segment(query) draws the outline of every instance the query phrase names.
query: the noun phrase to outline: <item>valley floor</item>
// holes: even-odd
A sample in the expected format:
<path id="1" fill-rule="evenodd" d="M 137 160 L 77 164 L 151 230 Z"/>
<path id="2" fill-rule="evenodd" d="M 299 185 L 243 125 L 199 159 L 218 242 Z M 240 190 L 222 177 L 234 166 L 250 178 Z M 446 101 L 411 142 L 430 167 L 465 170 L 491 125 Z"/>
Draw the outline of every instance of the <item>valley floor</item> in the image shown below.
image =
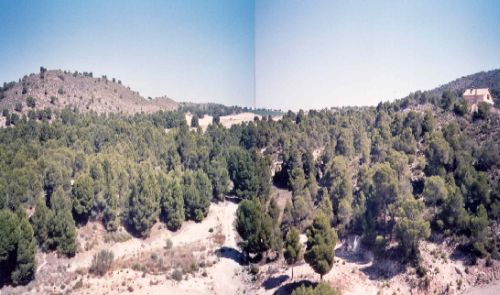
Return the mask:
<path id="1" fill-rule="evenodd" d="M 167 231 L 160 223 L 155 225 L 149 238 L 145 239 L 129 238 L 120 242 L 110 241 L 101 225 L 97 223 L 90 223 L 78 231 L 81 250 L 72 259 L 58 258 L 52 253 L 38 255 L 38 270 L 36 280 L 27 286 L 14 288 L 4 286 L 0 294 L 152 294 L 289 294 L 292 289 L 301 283 L 317 282 L 319 278 L 306 263 L 295 265 L 293 281 L 291 270 L 282 260 L 260 266 L 259 274 L 255 276 L 249 274 L 248 267 L 241 264 L 241 254 L 237 248 L 238 237 L 234 225 L 237 204 L 228 201 L 211 205 L 209 215 L 202 223 L 186 222 L 178 232 Z M 431 279 L 427 288 L 423 280 L 418 278 L 413 269 L 403 269 L 399 263 L 392 261 L 373 263 L 369 253 L 361 251 L 364 255 L 354 254 L 342 244 L 337 245 L 335 266 L 323 279 L 340 289 L 344 295 L 355 294 L 460 294 L 464 292 L 469 295 L 488 294 L 499 294 L 500 267 L 498 263 L 487 269 L 481 260 L 477 266 L 467 268 L 461 259 L 451 259 L 451 251 L 442 246 L 426 242 L 422 244 L 422 254 Z M 103 249 L 112 250 L 115 256 L 114 268 L 103 277 L 97 277 L 88 273 L 93 255 Z M 188 274 L 178 281 L 172 278 L 172 270 L 177 268 L 187 269 Z M 497 282 L 487 286 L 473 287 L 477 284 L 483 285 L 489 282 Z M 171 241 L 172 247 L 167 246 L 167 240 Z M 282 193 L 282 198 L 288 197 Z"/>

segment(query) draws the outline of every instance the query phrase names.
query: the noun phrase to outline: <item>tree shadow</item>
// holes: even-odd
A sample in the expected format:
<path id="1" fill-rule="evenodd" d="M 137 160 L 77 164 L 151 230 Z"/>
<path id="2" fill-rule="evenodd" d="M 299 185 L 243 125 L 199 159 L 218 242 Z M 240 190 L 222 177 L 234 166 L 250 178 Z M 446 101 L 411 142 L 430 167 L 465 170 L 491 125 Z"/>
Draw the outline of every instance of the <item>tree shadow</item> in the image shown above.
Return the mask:
<path id="1" fill-rule="evenodd" d="M 134 228 L 130 223 L 126 222 L 125 222 L 122 224 L 126 232 L 130 234 L 133 238 L 135 238 L 143 240 L 147 239 L 149 236 L 150 232 L 146 235 L 144 235 L 139 231 Z M 150 230 L 151 232 L 151 229 Z"/>
<path id="2" fill-rule="evenodd" d="M 473 265 L 475 264 L 475 260 L 473 255 L 466 253 L 468 252 L 466 246 L 457 246 L 459 247 L 455 247 L 455 248 L 451 254 L 450 253 L 449 259 L 455 261 L 462 261 L 464 265 Z"/>
<path id="3" fill-rule="evenodd" d="M 239 204 L 239 203 L 241 200 L 242 199 L 234 195 L 226 195 L 225 197 L 225 201 L 227 201 L 235 204 Z"/>
<path id="4" fill-rule="evenodd" d="M 216 255 L 223 258 L 230 259 L 236 262 L 240 265 L 246 265 L 249 263 L 245 262 L 244 255 L 239 251 L 231 247 L 224 246 L 216 250 Z"/>
<path id="5" fill-rule="evenodd" d="M 337 257 L 342 259 L 350 263 L 355 263 L 361 265 L 367 264 L 371 262 L 373 258 L 371 254 L 370 256 L 368 252 L 361 249 L 357 253 L 350 251 L 342 249 L 338 249 L 335 254 Z"/>
<path id="6" fill-rule="evenodd" d="M 300 281 L 292 282 L 284 285 L 278 288 L 273 294 L 276 295 L 287 295 L 292 293 L 293 291 L 301 286 L 310 287 L 314 287 L 319 283 L 315 282 L 312 282 L 308 280 L 302 280 Z"/>
<path id="7" fill-rule="evenodd" d="M 405 272 L 408 264 L 407 262 L 401 261 L 392 260 L 392 259 L 383 258 L 381 259 L 374 259 L 371 265 L 360 269 L 364 273 L 368 276 L 370 280 L 386 279 L 390 279 L 401 273 Z"/>
<path id="8" fill-rule="evenodd" d="M 266 290 L 273 289 L 279 286 L 289 278 L 289 276 L 287 275 L 279 275 L 281 276 L 271 277 L 269 278 L 262 283 L 262 288 L 263 286 Z"/>

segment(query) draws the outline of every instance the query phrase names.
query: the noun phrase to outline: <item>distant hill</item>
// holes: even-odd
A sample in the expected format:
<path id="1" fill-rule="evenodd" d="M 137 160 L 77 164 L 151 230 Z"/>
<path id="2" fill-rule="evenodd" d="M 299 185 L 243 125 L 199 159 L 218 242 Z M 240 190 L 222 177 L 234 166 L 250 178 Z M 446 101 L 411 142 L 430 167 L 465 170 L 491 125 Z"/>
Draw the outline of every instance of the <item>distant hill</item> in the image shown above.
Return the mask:
<path id="1" fill-rule="evenodd" d="M 67 107 L 76 108 L 81 112 L 94 111 L 98 113 L 118 113 L 131 114 L 141 112 L 154 112 L 160 110 L 173 110 L 179 107 L 178 103 L 165 96 L 155 99 L 146 99 L 137 92 L 123 85 L 121 81 L 114 78 L 109 80 L 106 76 L 97 78 L 92 76 L 92 73 L 82 73 L 57 70 L 47 70 L 42 67 L 40 73 L 25 76 L 17 82 L 4 83 L 0 90 L 0 110 L 7 109 L 11 111 L 16 110 L 20 113 L 25 114 L 31 109 L 43 109 L 48 107 L 54 110 Z M 29 96 L 35 100 L 35 107 L 29 107 L 27 101 Z M 18 105 L 21 104 L 21 111 Z"/>
<path id="2" fill-rule="evenodd" d="M 489 88 L 494 99 L 496 107 L 500 106 L 500 69 L 490 70 L 492 71 L 481 72 L 462 77 L 450 82 L 440 86 L 428 92 L 439 97 L 444 90 L 448 90 L 454 93 L 458 96 L 462 95 L 465 89 L 470 88 Z"/>

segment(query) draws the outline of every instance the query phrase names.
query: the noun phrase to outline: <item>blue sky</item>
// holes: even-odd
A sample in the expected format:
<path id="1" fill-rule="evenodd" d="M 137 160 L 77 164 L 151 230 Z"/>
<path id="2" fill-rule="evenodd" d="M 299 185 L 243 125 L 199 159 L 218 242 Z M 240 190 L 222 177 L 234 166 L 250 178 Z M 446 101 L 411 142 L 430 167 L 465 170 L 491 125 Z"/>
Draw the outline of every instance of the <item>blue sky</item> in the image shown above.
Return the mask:
<path id="1" fill-rule="evenodd" d="M 336 1 L 256 0 L 256 88 L 257 105 L 297 109 L 320 108 L 330 106 L 355 105 L 373 105 L 380 101 L 402 97 L 416 90 L 430 89 L 464 75 L 500 67 L 500 1 L 419 0 L 411 1 Z"/>
<path id="2" fill-rule="evenodd" d="M 116 77 L 144 96 L 155 96 L 167 95 L 177 100 L 188 101 L 213 101 L 229 104 L 251 105 L 254 97 L 254 5 L 253 1 L 209 0 L 130 1 L 124 0 L 102 1 L 96 0 L 74 1 L 28 1 L 0 0 L 0 82 L 16 80 L 26 74 L 38 71 L 40 67 L 85 71 L 91 71 L 98 75 L 106 74 L 110 77 Z"/>
<path id="3" fill-rule="evenodd" d="M 0 0 L 0 81 L 16 80 L 25 74 L 38 71 L 39 67 L 86 71 L 118 78 L 145 97 L 167 95 L 179 101 L 214 102 L 252 106 L 255 97 L 258 106 L 293 110 L 346 105 L 373 105 L 380 101 L 404 96 L 417 89 L 429 89 L 464 75 L 500 67 L 500 1 L 492 0 L 463 1 L 439 0 L 390 1 L 278 0 L 191 0 L 140 1 L 120 0 L 54 1 Z"/>

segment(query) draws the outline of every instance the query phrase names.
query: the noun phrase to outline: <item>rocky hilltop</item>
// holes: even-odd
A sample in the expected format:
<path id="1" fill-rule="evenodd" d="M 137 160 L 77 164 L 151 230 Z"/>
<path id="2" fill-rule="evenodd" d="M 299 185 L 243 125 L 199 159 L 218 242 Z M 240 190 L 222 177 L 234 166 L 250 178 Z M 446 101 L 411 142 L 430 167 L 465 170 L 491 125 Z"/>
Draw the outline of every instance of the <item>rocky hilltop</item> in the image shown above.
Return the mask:
<path id="1" fill-rule="evenodd" d="M 42 109 L 49 108 L 53 110 L 62 109 L 68 107 L 77 109 L 81 112 L 114 113 L 134 114 L 140 112 L 150 113 L 161 110 L 173 110 L 178 108 L 178 103 L 165 96 L 154 99 L 142 97 L 139 93 L 122 84 L 121 80 L 107 78 L 106 76 L 94 77 L 92 73 L 83 72 L 83 73 L 58 70 L 47 70 L 42 67 L 39 73 L 27 75 L 17 82 L 4 83 L 0 90 L 0 109 L 26 114 L 32 109 Z"/>

